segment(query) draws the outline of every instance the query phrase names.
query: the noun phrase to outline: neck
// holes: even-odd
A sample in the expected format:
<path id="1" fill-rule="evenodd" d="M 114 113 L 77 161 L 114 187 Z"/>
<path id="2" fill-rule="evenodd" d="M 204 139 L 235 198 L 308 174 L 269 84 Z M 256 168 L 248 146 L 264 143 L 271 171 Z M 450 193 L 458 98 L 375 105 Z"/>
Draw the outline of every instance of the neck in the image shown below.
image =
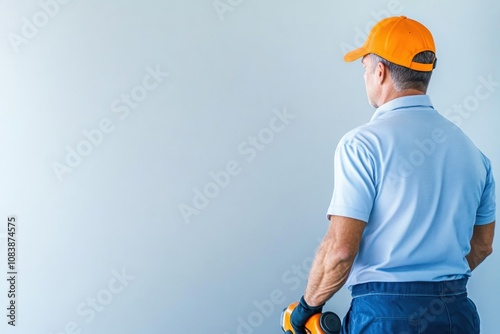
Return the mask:
<path id="1" fill-rule="evenodd" d="M 413 95 L 424 95 L 427 93 L 422 91 L 414 89 L 408 89 L 400 91 L 397 91 L 393 89 L 389 89 L 391 90 L 384 92 L 383 91 L 378 101 L 378 106 L 380 106 L 394 99 L 401 97 Z"/>

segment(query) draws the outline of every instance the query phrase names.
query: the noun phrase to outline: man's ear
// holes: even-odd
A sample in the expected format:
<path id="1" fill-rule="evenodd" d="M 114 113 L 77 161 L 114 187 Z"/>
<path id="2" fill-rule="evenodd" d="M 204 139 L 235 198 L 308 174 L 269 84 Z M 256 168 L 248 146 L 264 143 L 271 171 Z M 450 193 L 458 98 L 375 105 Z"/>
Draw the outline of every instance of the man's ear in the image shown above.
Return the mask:
<path id="1" fill-rule="evenodd" d="M 388 70 L 386 66 L 382 62 L 378 62 L 376 70 L 376 75 L 377 83 L 380 85 L 384 83 L 384 82 L 387 78 L 388 74 Z"/>

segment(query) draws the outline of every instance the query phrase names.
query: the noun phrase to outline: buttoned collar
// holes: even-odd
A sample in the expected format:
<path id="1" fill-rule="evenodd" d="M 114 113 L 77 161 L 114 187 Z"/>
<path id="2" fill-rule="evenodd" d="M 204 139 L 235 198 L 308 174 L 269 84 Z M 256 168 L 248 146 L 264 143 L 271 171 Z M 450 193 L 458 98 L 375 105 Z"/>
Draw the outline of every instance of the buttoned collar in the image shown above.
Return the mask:
<path id="1" fill-rule="evenodd" d="M 410 95 L 408 96 L 400 97 L 387 102 L 378 108 L 376 110 L 372 117 L 371 121 L 377 119 L 382 118 L 391 113 L 398 110 L 417 108 L 422 109 L 434 109 L 431 102 L 429 95 Z"/>

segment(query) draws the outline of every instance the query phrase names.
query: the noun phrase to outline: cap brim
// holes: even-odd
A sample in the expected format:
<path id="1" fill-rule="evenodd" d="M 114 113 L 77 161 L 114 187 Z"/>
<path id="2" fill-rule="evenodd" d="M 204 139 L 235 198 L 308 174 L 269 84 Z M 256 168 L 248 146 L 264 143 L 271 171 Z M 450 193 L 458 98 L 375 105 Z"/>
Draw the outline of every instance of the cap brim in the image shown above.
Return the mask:
<path id="1" fill-rule="evenodd" d="M 366 51 L 363 47 L 361 47 L 351 51 L 344 55 L 344 61 L 349 62 L 355 61 L 356 60 L 368 54 L 370 52 Z"/>

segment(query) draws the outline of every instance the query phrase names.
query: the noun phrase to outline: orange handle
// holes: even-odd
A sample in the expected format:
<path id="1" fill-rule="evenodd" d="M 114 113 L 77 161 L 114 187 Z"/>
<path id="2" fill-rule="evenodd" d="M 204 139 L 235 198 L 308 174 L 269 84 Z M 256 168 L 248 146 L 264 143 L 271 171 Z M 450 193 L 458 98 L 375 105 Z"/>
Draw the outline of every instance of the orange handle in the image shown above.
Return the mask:
<path id="1" fill-rule="evenodd" d="M 297 306 L 299 302 L 294 302 L 285 309 L 282 314 L 282 328 L 285 333 L 295 334 L 291 324 L 291 315 L 293 311 Z M 306 332 L 309 334 L 325 334 L 321 327 L 321 321 L 320 323 L 321 314 L 316 314 L 309 318 L 305 325 Z"/>

